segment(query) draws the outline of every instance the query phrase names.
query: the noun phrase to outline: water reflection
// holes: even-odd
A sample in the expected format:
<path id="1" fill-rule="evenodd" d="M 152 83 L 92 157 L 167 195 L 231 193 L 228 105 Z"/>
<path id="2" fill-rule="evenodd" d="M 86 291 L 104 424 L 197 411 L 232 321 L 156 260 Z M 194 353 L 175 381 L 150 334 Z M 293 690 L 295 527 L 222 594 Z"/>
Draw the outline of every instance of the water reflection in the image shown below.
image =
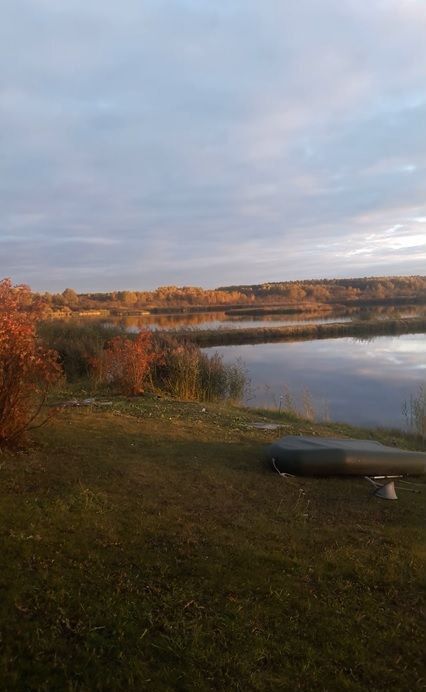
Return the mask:
<path id="1" fill-rule="evenodd" d="M 107 323 L 120 325 L 129 331 L 137 331 L 148 328 L 156 330 L 161 329 L 169 330 L 186 328 L 207 329 L 234 328 L 266 327 L 271 326 L 285 326 L 309 324 L 323 324 L 337 322 L 344 322 L 361 319 L 366 320 L 396 318 L 401 317 L 408 318 L 426 314 L 426 309 L 420 306 L 408 307 L 400 309 L 393 307 L 380 307 L 365 309 L 337 309 L 324 312 L 302 313 L 291 315 L 281 315 L 277 314 L 254 316 L 236 316 L 228 315 L 224 311 L 201 313 L 170 314 L 160 315 L 155 314 L 134 316 L 108 317 Z"/>
<path id="2" fill-rule="evenodd" d="M 306 387 L 310 392 L 316 409 L 320 414 L 328 407 L 330 419 L 370 426 L 403 427 L 403 420 L 401 410 L 403 401 L 409 398 L 426 378 L 426 334 L 416 335 L 388 336 L 365 340 L 346 338 L 288 343 L 280 343 L 217 347 L 205 350 L 222 354 L 227 363 L 240 356 L 246 364 L 252 385 L 247 403 L 251 406 L 278 406 L 279 399 L 287 387 L 300 400 Z"/>

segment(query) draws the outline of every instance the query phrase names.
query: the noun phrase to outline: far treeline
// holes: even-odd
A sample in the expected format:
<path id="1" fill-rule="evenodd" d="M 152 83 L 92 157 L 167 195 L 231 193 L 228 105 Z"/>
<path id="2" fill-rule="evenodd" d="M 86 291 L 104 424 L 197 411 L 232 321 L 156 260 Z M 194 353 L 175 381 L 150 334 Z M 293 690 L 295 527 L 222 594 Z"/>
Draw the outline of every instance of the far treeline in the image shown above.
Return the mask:
<path id="1" fill-rule="evenodd" d="M 260 284 L 228 286 L 210 290 L 189 286 L 162 286 L 153 291 L 116 291 L 104 293 L 78 293 L 72 288 L 65 289 L 62 293 L 54 294 L 47 293 L 41 294 L 45 302 L 52 310 L 116 310 L 124 309 L 149 310 L 159 312 L 175 308 L 191 310 L 198 307 L 213 308 L 219 306 L 246 306 L 280 303 L 298 304 L 309 303 L 355 304 L 409 302 L 426 302 L 426 276 L 398 276 L 396 277 L 376 277 L 273 282 Z"/>

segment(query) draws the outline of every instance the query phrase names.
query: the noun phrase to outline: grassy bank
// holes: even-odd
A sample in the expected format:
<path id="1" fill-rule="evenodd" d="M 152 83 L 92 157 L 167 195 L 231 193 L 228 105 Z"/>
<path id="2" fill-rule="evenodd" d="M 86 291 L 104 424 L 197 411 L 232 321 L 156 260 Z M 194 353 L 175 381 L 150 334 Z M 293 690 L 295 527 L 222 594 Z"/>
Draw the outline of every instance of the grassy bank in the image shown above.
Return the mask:
<path id="1" fill-rule="evenodd" d="M 174 332 L 176 336 L 190 341 L 202 347 L 225 345 L 236 345 L 248 343 L 265 343 L 277 341 L 291 341 L 313 339 L 340 338 L 347 336 L 367 337 L 371 336 L 423 333 L 426 329 L 426 317 L 421 318 L 374 320 L 359 320 L 348 322 L 286 326 L 277 326 L 257 328 L 222 328 L 214 330 L 181 330 Z"/>
<path id="2" fill-rule="evenodd" d="M 421 690 L 424 622 L 421 613 L 421 584 L 424 574 L 424 524 L 425 494 L 403 494 L 395 504 L 371 498 L 369 485 L 361 480 L 282 479 L 266 468 L 261 456 L 264 445 L 280 434 L 341 434 L 363 436 L 367 433 L 342 426 L 320 426 L 292 418 L 241 409 L 163 400 L 146 397 L 132 400 L 114 399 L 111 406 L 65 410 L 53 424 L 36 432 L 29 454 L 1 457 L 0 504 L 2 540 L 1 562 L 1 677 L 3 690 Z M 387 432 L 375 436 L 385 442 L 414 448 L 417 441 Z M 258 420 L 276 421 L 285 426 L 278 432 L 256 430 L 248 426 Z"/>

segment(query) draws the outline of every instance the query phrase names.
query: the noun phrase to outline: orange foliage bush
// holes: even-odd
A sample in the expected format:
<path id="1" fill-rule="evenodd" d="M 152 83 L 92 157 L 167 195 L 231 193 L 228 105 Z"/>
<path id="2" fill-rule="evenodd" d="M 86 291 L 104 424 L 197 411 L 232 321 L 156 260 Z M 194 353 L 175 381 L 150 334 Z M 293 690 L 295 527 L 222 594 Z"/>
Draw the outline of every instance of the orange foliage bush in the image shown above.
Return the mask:
<path id="1" fill-rule="evenodd" d="M 151 332 L 147 330 L 139 332 L 135 339 L 118 336 L 110 340 L 102 354 L 94 363 L 100 382 L 114 385 L 122 393 L 128 395 L 140 395 L 144 390 L 144 385 L 152 363 L 159 360 L 160 356 L 153 349 Z"/>
<path id="2" fill-rule="evenodd" d="M 2 279 L 0 283 L 0 447 L 21 445 L 26 431 L 33 425 L 43 406 L 49 386 L 61 377 L 61 369 L 58 363 L 56 352 L 45 348 L 39 343 L 36 334 L 36 324 L 43 311 L 43 303 L 33 295 L 27 286 L 13 286 L 10 279 Z"/>

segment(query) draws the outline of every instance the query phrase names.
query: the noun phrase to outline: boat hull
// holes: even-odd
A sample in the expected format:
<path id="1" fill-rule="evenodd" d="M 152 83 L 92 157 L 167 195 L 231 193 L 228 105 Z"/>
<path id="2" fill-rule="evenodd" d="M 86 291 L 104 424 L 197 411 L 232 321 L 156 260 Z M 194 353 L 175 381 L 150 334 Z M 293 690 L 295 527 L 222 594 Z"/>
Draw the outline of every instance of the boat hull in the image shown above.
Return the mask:
<path id="1" fill-rule="evenodd" d="M 339 439 L 302 436 L 287 436 L 277 441 L 268 447 L 266 451 L 267 459 L 272 462 L 278 471 L 295 475 L 312 476 L 417 476 L 426 474 L 426 454 L 419 452 L 411 452 L 387 446 L 372 440 Z"/>

